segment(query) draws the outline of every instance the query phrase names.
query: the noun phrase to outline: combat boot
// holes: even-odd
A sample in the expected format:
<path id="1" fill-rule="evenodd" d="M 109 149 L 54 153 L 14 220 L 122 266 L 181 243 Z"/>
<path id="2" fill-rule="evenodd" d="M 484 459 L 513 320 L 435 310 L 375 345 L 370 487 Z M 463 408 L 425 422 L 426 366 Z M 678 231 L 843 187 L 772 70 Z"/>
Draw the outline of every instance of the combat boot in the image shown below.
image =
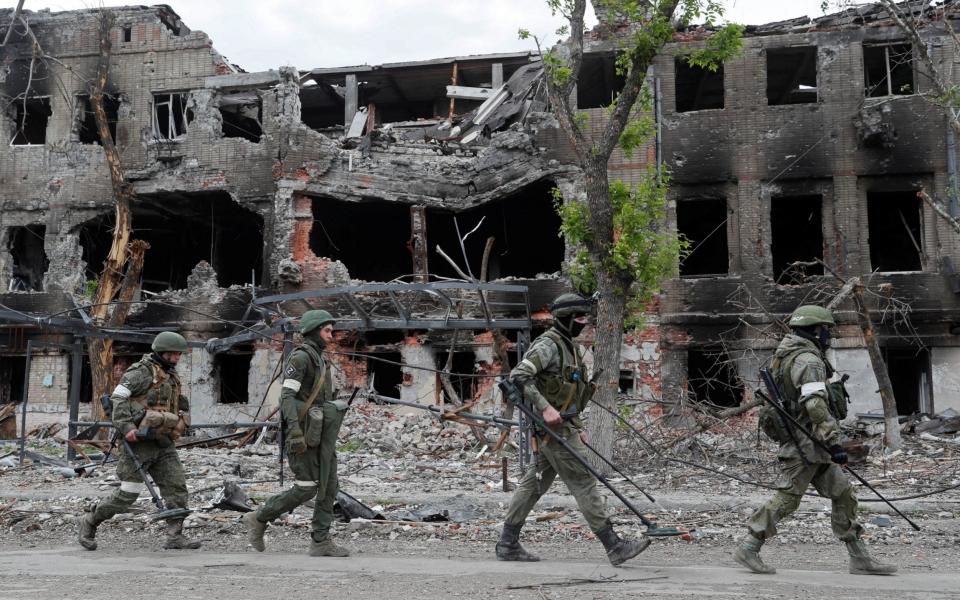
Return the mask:
<path id="1" fill-rule="evenodd" d="M 311 543 L 309 551 L 310 556 L 318 557 L 322 556 L 337 557 L 345 557 L 350 556 L 349 550 L 334 543 L 329 533 L 325 534 L 320 534 L 311 537 Z"/>
<path id="2" fill-rule="evenodd" d="M 745 567 L 754 573 L 763 574 L 776 574 L 776 568 L 766 565 L 760 557 L 759 552 L 764 542 L 751 534 L 747 534 L 740 540 L 739 545 L 734 555 L 735 560 L 741 565 Z"/>
<path id="3" fill-rule="evenodd" d="M 248 540 L 249 545 L 257 551 L 262 552 L 265 550 L 264 534 L 267 524 L 261 521 L 257 517 L 257 512 L 253 511 L 244 514 L 240 519 L 247 528 Z"/>
<path id="4" fill-rule="evenodd" d="M 99 523 L 94 519 L 95 515 L 93 510 L 84 513 L 79 522 L 78 540 L 80 545 L 86 549 L 92 551 L 97 550 L 97 542 L 95 538 L 97 527 Z"/>
<path id="5" fill-rule="evenodd" d="M 871 558 L 863 541 L 859 539 L 846 542 L 847 549 L 850 557 L 849 570 L 850 574 L 881 575 L 895 574 L 899 568 L 895 565 L 879 563 Z"/>
<path id="6" fill-rule="evenodd" d="M 523 525 L 512 525 L 504 523 L 500 539 L 496 545 L 495 550 L 497 560 L 506 561 L 535 562 L 541 560 L 538 556 L 528 553 L 522 546 L 519 541 L 519 534 Z"/>
<path id="7" fill-rule="evenodd" d="M 637 540 L 631 539 L 623 539 L 614 531 L 612 525 L 608 525 L 595 533 L 603 545 L 606 550 L 607 556 L 610 562 L 613 566 L 617 566 L 634 557 L 641 553 L 650 545 L 651 541 L 647 536 Z"/>
<path id="8" fill-rule="evenodd" d="M 183 528 L 183 519 L 168 520 L 166 524 L 166 538 L 163 549 L 197 549 L 201 547 L 201 542 L 198 540 L 191 540 L 184 536 L 182 532 Z"/>

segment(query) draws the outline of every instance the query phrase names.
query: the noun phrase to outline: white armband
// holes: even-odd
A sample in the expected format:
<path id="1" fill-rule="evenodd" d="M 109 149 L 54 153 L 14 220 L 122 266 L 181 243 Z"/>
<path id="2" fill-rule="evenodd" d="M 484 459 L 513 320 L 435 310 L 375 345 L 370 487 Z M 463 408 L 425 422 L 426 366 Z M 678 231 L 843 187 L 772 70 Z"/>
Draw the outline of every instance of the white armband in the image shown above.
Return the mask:
<path id="1" fill-rule="evenodd" d="M 124 385 L 120 384 L 116 386 L 112 394 L 122 398 L 129 398 L 132 394 L 131 390 Z"/>
<path id="2" fill-rule="evenodd" d="M 802 398 L 804 397 L 815 394 L 818 392 L 826 392 L 826 386 L 824 382 L 813 382 L 809 383 L 802 384 L 800 392 Z"/>
<path id="3" fill-rule="evenodd" d="M 301 382 L 294 379 L 287 378 L 283 382 L 282 387 L 284 387 L 292 390 L 297 393 L 301 388 L 302 384 Z"/>

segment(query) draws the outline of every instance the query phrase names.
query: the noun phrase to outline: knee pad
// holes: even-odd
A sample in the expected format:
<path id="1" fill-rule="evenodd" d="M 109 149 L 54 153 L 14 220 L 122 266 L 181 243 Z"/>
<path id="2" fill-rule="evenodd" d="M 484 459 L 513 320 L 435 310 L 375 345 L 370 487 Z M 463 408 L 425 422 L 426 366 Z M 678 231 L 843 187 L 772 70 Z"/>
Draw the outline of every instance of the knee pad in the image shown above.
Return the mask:
<path id="1" fill-rule="evenodd" d="M 139 495 L 147 488 L 143 482 L 137 482 L 121 481 L 119 492 L 126 497 L 132 497 L 132 501 L 136 500 Z"/>
<path id="2" fill-rule="evenodd" d="M 298 495 L 304 497 L 305 499 L 313 496 L 317 493 L 318 487 L 318 483 L 314 481 L 296 480 L 293 489 L 297 491 Z"/>
<path id="3" fill-rule="evenodd" d="M 777 503 L 777 511 L 780 517 L 784 517 L 795 511 L 799 507 L 802 497 L 782 492 L 778 492 L 775 496 Z"/>

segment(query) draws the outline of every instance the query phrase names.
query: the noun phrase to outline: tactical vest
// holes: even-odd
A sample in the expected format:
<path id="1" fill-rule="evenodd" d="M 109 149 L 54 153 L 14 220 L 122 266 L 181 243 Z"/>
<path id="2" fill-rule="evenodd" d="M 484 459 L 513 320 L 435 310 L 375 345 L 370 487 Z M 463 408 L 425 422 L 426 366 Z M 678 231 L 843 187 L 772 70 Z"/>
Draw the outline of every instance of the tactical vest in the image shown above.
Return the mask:
<path id="1" fill-rule="evenodd" d="M 798 349 L 788 354 L 781 360 L 775 358 L 772 364 L 774 371 L 774 379 L 787 402 L 787 409 L 795 416 L 799 414 L 799 402 L 800 393 L 793 383 L 789 375 L 797 357 L 804 352 L 811 352 L 807 349 Z M 827 403 L 830 413 L 836 420 L 841 421 L 848 417 L 847 405 L 849 401 L 849 395 L 842 380 L 833 382 L 825 382 L 827 395 Z M 824 362 L 826 379 L 830 379 L 833 375 L 835 370 L 826 358 L 820 354 L 819 358 Z"/>
<path id="2" fill-rule="evenodd" d="M 181 393 L 181 384 L 175 373 L 168 372 L 159 365 L 150 360 L 141 360 L 131 368 L 148 368 L 152 375 L 152 383 L 144 393 L 129 398 L 132 404 L 143 409 L 177 414 L 179 410 L 179 400 Z"/>
<path id="3" fill-rule="evenodd" d="M 298 347 L 305 352 L 309 357 L 314 368 L 313 378 L 320 377 L 323 370 L 329 370 L 330 368 L 315 349 L 307 344 L 304 344 Z M 318 399 L 321 403 L 325 401 L 332 400 L 333 390 L 333 380 L 332 373 L 328 372 L 320 391 Z M 302 385 L 300 392 L 303 400 L 306 400 L 312 388 L 313 381 L 310 386 Z"/>
<path id="4" fill-rule="evenodd" d="M 589 399 L 589 395 L 585 393 L 588 388 L 581 355 L 566 338 L 556 330 L 551 328 L 542 335 L 552 340 L 560 352 L 560 362 L 559 373 L 541 371 L 536 377 L 536 384 L 539 391 L 550 404 L 559 411 L 567 411 L 570 407 L 575 405 L 578 413 L 584 410 L 586 403 Z"/>

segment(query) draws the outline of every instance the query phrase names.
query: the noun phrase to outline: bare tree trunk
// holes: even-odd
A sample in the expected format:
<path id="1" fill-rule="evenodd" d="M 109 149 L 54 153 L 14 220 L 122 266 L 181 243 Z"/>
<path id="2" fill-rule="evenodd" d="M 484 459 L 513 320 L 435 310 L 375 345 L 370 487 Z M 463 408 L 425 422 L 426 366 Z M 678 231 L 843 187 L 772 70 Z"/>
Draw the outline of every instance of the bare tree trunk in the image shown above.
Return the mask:
<path id="1" fill-rule="evenodd" d="M 128 287 L 127 293 L 131 298 L 142 267 L 144 247 L 139 250 L 139 266 L 128 274 L 136 276 L 136 280 L 124 285 L 123 281 L 131 229 L 130 203 L 134 193 L 124 177 L 120 157 L 111 137 L 103 100 L 104 92 L 107 86 L 111 51 L 110 35 L 114 19 L 112 14 L 102 10 L 100 25 L 100 50 L 96 77 L 93 83 L 90 98 L 100 139 L 109 167 L 115 202 L 115 222 L 112 244 L 99 279 L 97 291 L 91 310 L 91 316 L 97 324 L 121 325 L 125 319 L 129 310 L 125 304 L 110 317 L 110 304 L 122 287 Z M 113 361 L 112 340 L 94 339 L 88 344 L 91 367 L 93 395 L 95 401 L 91 402 L 91 420 L 99 420 L 105 417 L 98 399 L 111 390 Z"/>
<path id="2" fill-rule="evenodd" d="M 892 450 L 898 449 L 902 446 L 896 401 L 892 390 L 892 386 L 887 368 L 877 341 L 864 299 L 864 285 L 858 281 L 853 287 L 851 295 L 855 303 L 858 321 L 864 338 L 873 371 L 877 380 L 881 397 L 884 414 L 885 430 L 884 442 L 886 447 Z"/>

